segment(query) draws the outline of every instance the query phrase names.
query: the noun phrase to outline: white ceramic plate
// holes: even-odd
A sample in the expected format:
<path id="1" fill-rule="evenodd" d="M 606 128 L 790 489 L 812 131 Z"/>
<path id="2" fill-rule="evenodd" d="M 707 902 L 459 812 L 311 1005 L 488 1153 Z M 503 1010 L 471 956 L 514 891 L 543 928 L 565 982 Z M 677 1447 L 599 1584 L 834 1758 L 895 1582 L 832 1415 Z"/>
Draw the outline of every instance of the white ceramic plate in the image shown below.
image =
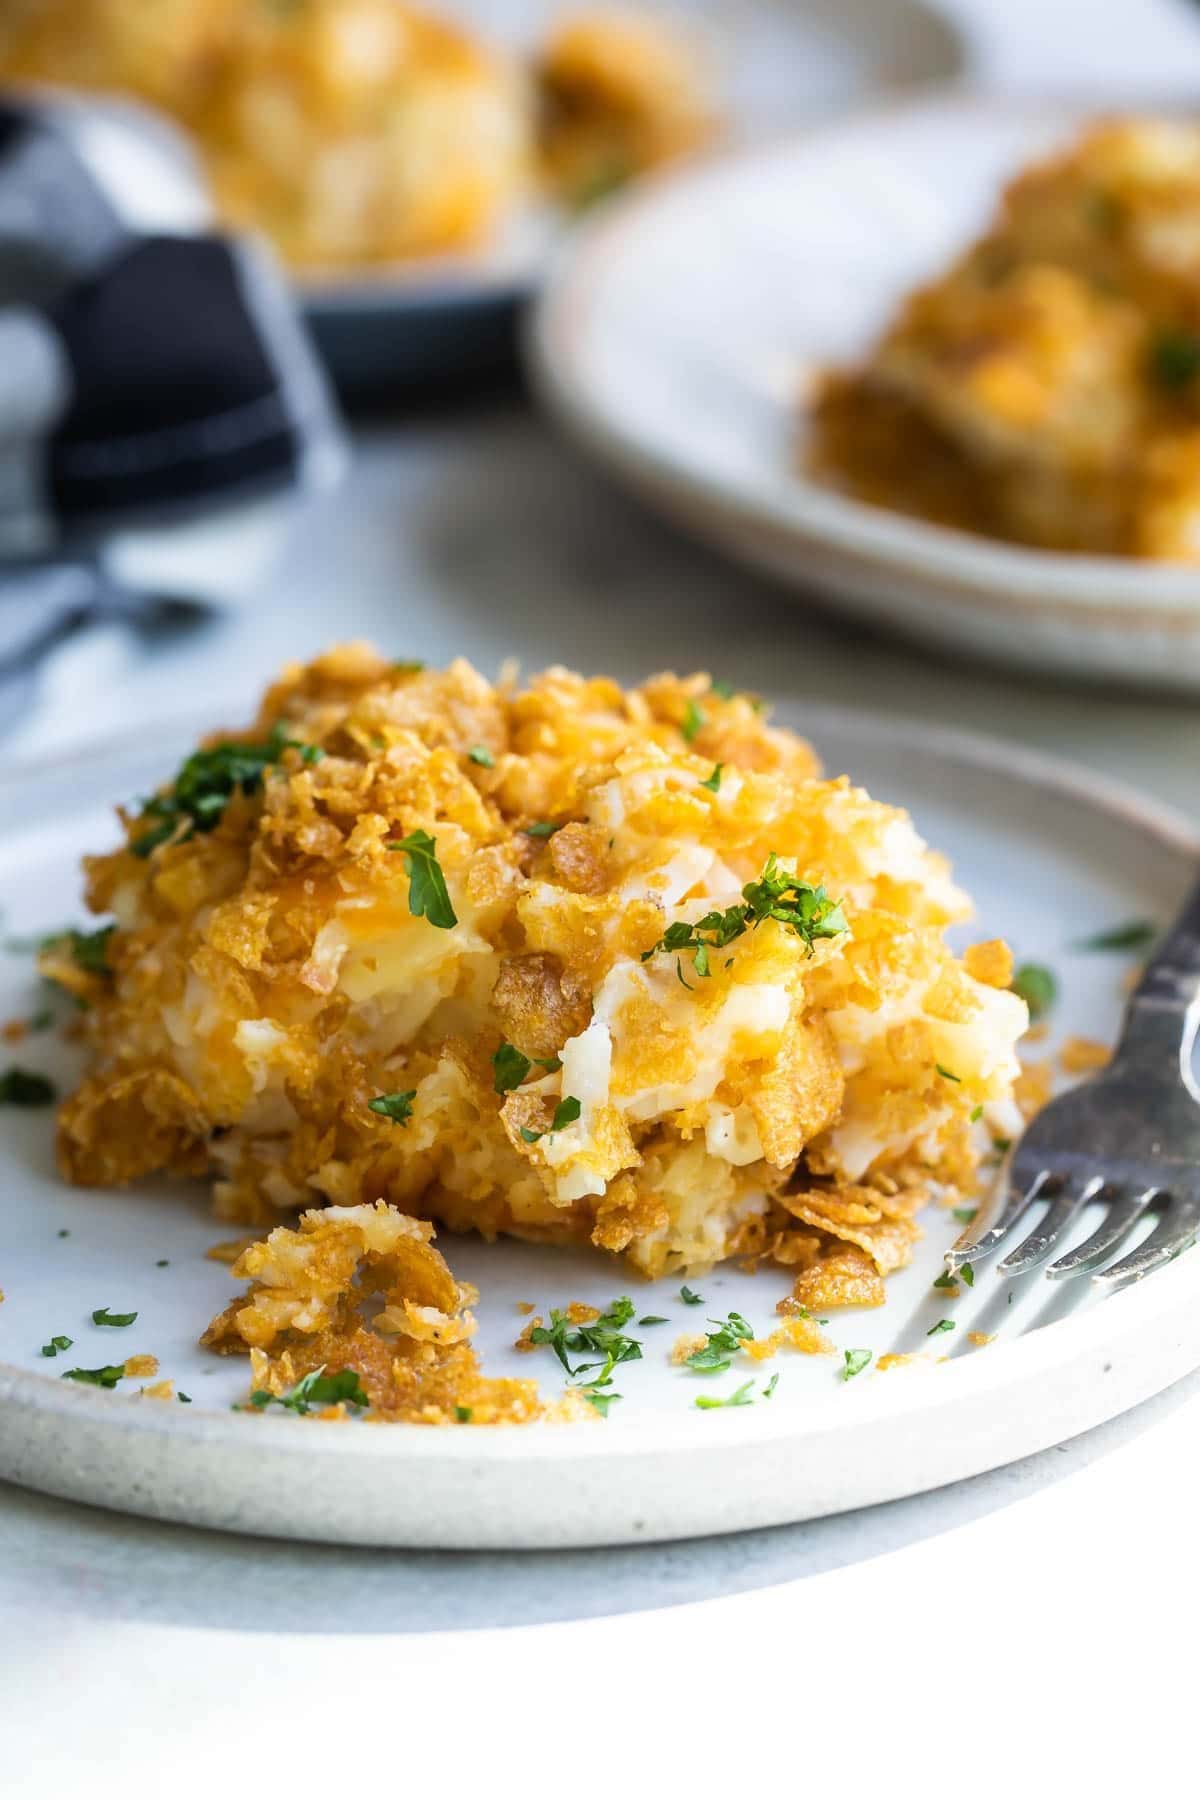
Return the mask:
<path id="1" fill-rule="evenodd" d="M 839 1347 L 919 1352 L 922 1363 L 840 1379 L 841 1360 L 782 1353 L 772 1362 L 705 1380 L 668 1363 L 674 1335 L 735 1306 L 761 1331 L 789 1285 L 783 1272 L 720 1268 L 694 1277 L 704 1308 L 683 1306 L 675 1284 L 638 1285 L 617 1261 L 600 1255 L 442 1238 L 454 1268 L 481 1287 L 480 1344 L 488 1371 L 537 1374 L 550 1393 L 561 1379 L 552 1356 L 517 1357 L 518 1300 L 547 1306 L 633 1293 L 638 1313 L 666 1314 L 670 1324 L 644 1329 L 645 1360 L 620 1369 L 622 1402 L 596 1424 L 496 1428 L 344 1427 L 229 1410 L 245 1391 L 245 1364 L 200 1351 L 196 1335 L 236 1289 L 204 1249 L 231 1233 L 210 1216 L 204 1192 L 159 1182 L 116 1194 L 69 1190 L 54 1174 L 49 1112 L 6 1110 L 0 1117 L 0 1476 L 78 1500 L 204 1525 L 335 1542 L 461 1547 L 550 1547 L 673 1538 L 799 1520 L 920 1491 L 1025 1456 L 1110 1417 L 1200 1364 L 1200 1257 L 1186 1256 L 1138 1288 L 1095 1302 L 1086 1284 L 1004 1286 L 981 1265 L 974 1288 L 949 1301 L 929 1285 L 958 1226 L 935 1209 L 914 1265 L 890 1281 L 884 1309 L 834 1314 L 828 1332 Z M 975 934 L 1009 933 L 1020 957 L 1053 964 L 1064 986 L 1055 1029 L 1112 1039 L 1128 961 L 1069 950 L 1078 937 L 1138 914 L 1166 921 L 1187 886 L 1200 846 L 1188 830 L 1124 794 L 1014 749 L 827 712 L 792 718 L 811 733 L 832 769 L 849 769 L 878 795 L 908 804 L 930 841 L 948 850 L 980 906 Z M 77 856 L 113 836 L 110 801 L 143 793 L 172 763 L 166 744 L 0 786 L 0 889 L 6 932 L 24 936 L 77 920 Z M 149 1351 L 193 1401 L 191 1406 L 65 1383 L 61 1369 L 119 1361 Z M 26 1016 L 38 1005 L 26 951 L 0 956 L 0 1017 Z M 19 1045 L 20 1061 L 68 1080 L 70 1056 L 47 1034 Z M 696 1393 L 727 1394 L 753 1375 L 756 1404 L 732 1410 L 697 1410 Z M 125 1331 L 92 1325 L 96 1307 L 139 1313 Z M 44 1360 L 39 1347 L 57 1333 L 75 1340 L 65 1359 Z M 926 1337 L 941 1316 L 955 1319 L 954 1333 Z M 969 1344 L 970 1330 L 996 1334 L 984 1349 Z M 760 1389 L 777 1370 L 778 1389 L 768 1401 Z"/>
<path id="2" fill-rule="evenodd" d="M 708 0 L 656 0 L 657 10 L 691 30 L 719 72 L 720 95 L 733 138 L 756 138 L 871 93 L 950 79 L 963 71 L 965 52 L 957 31 L 924 0 Z M 301 286 L 306 313 L 334 373 L 345 387 L 358 392 L 381 381 L 424 380 L 493 363 L 511 347 L 515 309 L 534 288 L 568 220 L 554 209 L 535 209 L 514 218 L 486 252 L 396 265 L 372 274 L 304 281 Z M 552 20 L 567 9 L 557 0 L 453 0 L 442 8 L 490 40 L 524 54 L 542 41 Z"/>
<path id="3" fill-rule="evenodd" d="M 821 489 L 798 472 L 804 382 L 813 369 L 862 354 L 905 292 L 938 270 L 983 226 L 1007 177 L 1078 129 L 1087 115 L 1066 107 L 952 98 L 881 109 L 786 142 L 720 157 L 672 176 L 609 210 L 565 247 L 547 286 L 529 338 L 532 366 L 543 395 L 568 429 L 635 488 L 690 529 L 805 592 L 921 640 L 1044 672 L 1195 689 L 1200 686 L 1200 569 L 1043 552 L 987 541 L 876 509 Z"/>

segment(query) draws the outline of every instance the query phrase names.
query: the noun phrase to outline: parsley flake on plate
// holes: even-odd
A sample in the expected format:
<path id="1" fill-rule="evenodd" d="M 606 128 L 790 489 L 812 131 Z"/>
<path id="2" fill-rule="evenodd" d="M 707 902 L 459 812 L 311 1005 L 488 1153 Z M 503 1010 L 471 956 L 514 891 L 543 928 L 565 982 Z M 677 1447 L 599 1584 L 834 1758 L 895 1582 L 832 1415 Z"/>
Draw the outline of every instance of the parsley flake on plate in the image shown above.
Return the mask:
<path id="1" fill-rule="evenodd" d="M 953 1209 L 952 1215 L 957 1222 L 965 1226 L 973 1222 L 977 1215 L 978 1207 L 959 1207 Z"/>
<path id="2" fill-rule="evenodd" d="M 401 839 L 388 843 L 388 849 L 404 854 L 409 881 L 409 911 L 414 918 L 423 916 L 433 925 L 442 929 L 452 929 L 458 921 L 450 899 L 444 874 L 436 855 L 436 838 L 419 829 Z"/>
<path id="3" fill-rule="evenodd" d="M 775 1391 L 779 1381 L 779 1373 L 775 1372 L 771 1377 L 764 1387 L 762 1391 L 764 1398 L 768 1399 L 772 1397 Z"/>
<path id="4" fill-rule="evenodd" d="M 753 1330 L 743 1316 L 732 1310 L 725 1321 L 710 1320 L 711 1330 L 703 1347 L 686 1357 L 686 1365 L 695 1371 L 707 1373 L 719 1373 L 730 1368 L 732 1356 L 740 1349 L 742 1342 L 755 1338 Z"/>
<path id="5" fill-rule="evenodd" d="M 719 698 L 727 701 L 733 698 L 735 690 L 730 682 L 723 680 L 713 680 L 710 684 L 710 691 Z"/>
<path id="6" fill-rule="evenodd" d="M 753 1379 L 744 1383 L 727 1397 L 718 1397 L 702 1395 L 696 1397 L 695 1404 L 700 1409 L 707 1410 L 748 1405 L 753 1403 Z"/>
<path id="7" fill-rule="evenodd" d="M 1011 983 L 1012 991 L 1026 1002 L 1032 1022 L 1037 1022 L 1049 1013 L 1057 997 L 1058 987 L 1056 978 L 1051 970 L 1039 964 L 1024 964 L 1016 970 Z"/>
<path id="8" fill-rule="evenodd" d="M 367 1102 L 368 1109 L 380 1116 L 384 1117 L 397 1124 L 406 1125 L 413 1113 L 412 1102 L 416 1096 L 416 1089 L 376 1096 Z"/>
<path id="9" fill-rule="evenodd" d="M 933 1281 L 932 1285 L 935 1289 L 950 1290 L 957 1292 L 958 1284 L 955 1275 L 945 1270 Z"/>
<path id="10" fill-rule="evenodd" d="M 1160 933 L 1160 928 L 1150 920 L 1136 919 L 1115 926 L 1078 942 L 1074 947 L 1078 950 L 1092 952 L 1114 952 L 1147 949 L 1155 943 Z"/>
<path id="11" fill-rule="evenodd" d="M 53 1337 L 41 1347 L 41 1355 L 46 1358 L 52 1358 L 72 1347 L 74 1341 L 68 1336 L 59 1334 Z"/>
<path id="12" fill-rule="evenodd" d="M 929 1337 L 952 1331 L 956 1328 L 953 1320 L 942 1318 L 925 1334 Z"/>
<path id="13" fill-rule="evenodd" d="M 77 1368 L 63 1372 L 60 1378 L 112 1390 L 125 1375 L 125 1364 L 104 1366 L 94 1369 Z"/>
<path id="14" fill-rule="evenodd" d="M 180 1390 L 177 1394 L 177 1401 L 182 1404 L 192 1404 L 192 1397 Z"/>
<path id="15" fill-rule="evenodd" d="M 27 1070 L 17 1065 L 11 1065 L 0 1077 L 0 1105 L 9 1105 L 27 1108 L 34 1108 L 52 1105 L 57 1097 L 56 1087 L 47 1077 L 39 1073 Z"/>
<path id="16" fill-rule="evenodd" d="M 639 1318 L 637 1322 L 640 1327 L 649 1327 L 670 1322 L 666 1317 L 655 1315 L 644 1315 Z"/>
<path id="17" fill-rule="evenodd" d="M 344 1403 L 357 1408 L 369 1408 L 370 1398 L 362 1387 L 358 1371 L 347 1368 L 327 1376 L 323 1365 L 305 1376 L 283 1395 L 275 1395 L 265 1390 L 255 1390 L 250 1397 L 250 1406 L 260 1411 L 273 1404 L 300 1414 L 307 1414 L 312 1407 Z"/>
<path id="18" fill-rule="evenodd" d="M 844 1365 L 841 1375 L 843 1380 L 847 1381 L 867 1368 L 873 1358 L 873 1354 L 870 1350 L 860 1348 L 844 1350 Z"/>
<path id="19" fill-rule="evenodd" d="M 684 1304 L 693 1306 L 704 1304 L 703 1296 L 693 1292 L 688 1286 L 684 1285 L 679 1291 L 680 1297 Z"/>
<path id="20" fill-rule="evenodd" d="M 130 1327 L 136 1320 L 139 1314 L 135 1311 L 121 1314 L 111 1312 L 107 1307 L 102 1307 L 93 1311 L 91 1316 L 94 1325 L 121 1328 Z"/>

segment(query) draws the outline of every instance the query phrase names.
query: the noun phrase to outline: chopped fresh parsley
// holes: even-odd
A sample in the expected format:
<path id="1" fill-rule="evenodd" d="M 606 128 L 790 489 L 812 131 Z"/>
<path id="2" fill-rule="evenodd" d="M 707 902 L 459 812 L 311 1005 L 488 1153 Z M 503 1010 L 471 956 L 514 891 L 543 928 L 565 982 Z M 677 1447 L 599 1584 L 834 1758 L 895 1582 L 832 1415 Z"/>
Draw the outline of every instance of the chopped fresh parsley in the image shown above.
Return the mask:
<path id="1" fill-rule="evenodd" d="M 66 1228 L 60 1228 L 57 1232 L 57 1238 L 64 1239 L 70 1236 L 70 1231 Z"/>
<path id="2" fill-rule="evenodd" d="M 841 935 L 848 929 L 841 904 L 830 899 L 823 886 L 811 886 L 780 866 L 774 852 L 768 858 L 761 877 L 743 887 L 743 902 L 718 911 L 710 911 L 694 924 L 687 921 L 673 922 L 657 943 L 641 955 L 643 963 L 659 952 L 676 953 L 679 978 L 686 987 L 677 953 L 691 951 L 695 974 L 704 978 L 711 974 L 709 950 L 723 949 L 746 932 L 771 918 L 795 931 L 805 943 L 811 956 L 816 940 Z"/>
<path id="3" fill-rule="evenodd" d="M 112 923 L 89 933 L 73 929 L 46 939 L 43 948 L 63 950 L 83 971 L 100 976 L 107 976 L 113 973 L 107 959 L 108 944 L 116 928 Z"/>
<path id="4" fill-rule="evenodd" d="M 930 1337 L 955 1330 L 955 1322 L 944 1317 L 932 1326 L 926 1335 Z"/>
<path id="5" fill-rule="evenodd" d="M 123 1328 L 130 1326 L 136 1321 L 138 1315 L 136 1311 L 120 1314 L 111 1312 L 107 1307 L 102 1307 L 93 1311 L 91 1316 L 93 1324 L 100 1326 Z"/>
<path id="6" fill-rule="evenodd" d="M 680 1297 L 684 1304 L 692 1306 L 704 1304 L 703 1296 L 692 1291 L 688 1286 L 685 1285 L 680 1288 Z"/>
<path id="7" fill-rule="evenodd" d="M 467 753 L 471 762 L 485 768 L 493 768 L 495 760 L 493 754 L 485 745 L 477 744 L 470 747 Z"/>
<path id="8" fill-rule="evenodd" d="M 169 1267 L 169 1259 L 158 1259 L 155 1266 L 161 1268 Z"/>
<path id="9" fill-rule="evenodd" d="M 720 791 L 722 775 L 724 764 L 718 761 L 714 767 L 709 777 L 700 783 L 700 786 L 716 794 Z"/>
<path id="10" fill-rule="evenodd" d="M 554 1113 L 551 1129 L 552 1134 L 579 1120 L 581 1113 L 581 1104 L 577 1097 L 568 1095 L 561 1099 Z"/>
<path id="11" fill-rule="evenodd" d="M 55 1012 L 49 1007 L 41 1009 L 28 1020 L 28 1029 L 32 1032 L 40 1032 L 50 1028 L 55 1022 Z"/>
<path id="12" fill-rule="evenodd" d="M 184 1404 L 192 1404 L 192 1397 L 179 1390 L 177 1394 L 177 1402 Z"/>
<path id="13" fill-rule="evenodd" d="M 952 1215 L 956 1221 L 965 1226 L 973 1222 L 978 1212 L 978 1207 L 959 1207 L 954 1209 Z"/>
<path id="14" fill-rule="evenodd" d="M 51 1358 L 72 1347 L 73 1341 L 69 1336 L 61 1335 L 56 1335 L 46 1344 L 41 1347 L 41 1356 Z"/>
<path id="15" fill-rule="evenodd" d="M 322 1406 L 343 1403 L 359 1408 L 370 1407 L 370 1398 L 362 1387 L 358 1372 L 348 1368 L 326 1376 L 323 1365 L 305 1376 L 283 1395 L 275 1395 L 266 1390 L 255 1390 L 250 1397 L 250 1404 L 260 1411 L 271 1405 L 277 1405 L 300 1414 L 307 1414 L 313 1405 Z"/>
<path id="16" fill-rule="evenodd" d="M 993 1137 L 993 1148 L 998 1157 L 1006 1156 L 1012 1145 L 1012 1140 L 1005 1137 Z"/>
<path id="17" fill-rule="evenodd" d="M 1149 348 L 1149 361 L 1151 372 L 1161 386 L 1173 392 L 1179 392 L 1190 387 L 1200 370 L 1200 337 L 1186 330 L 1169 329 L 1158 332 L 1152 339 Z"/>
<path id="18" fill-rule="evenodd" d="M 416 1089 L 377 1096 L 367 1102 L 369 1110 L 398 1124 L 405 1125 L 413 1115 L 412 1102 L 416 1095 Z"/>
<path id="19" fill-rule="evenodd" d="M 531 1060 L 510 1043 L 506 1041 L 502 1043 L 491 1058 L 494 1074 L 494 1091 L 498 1094 L 503 1094 L 519 1086 L 531 1070 Z"/>
<path id="20" fill-rule="evenodd" d="M 699 1372 L 710 1373 L 722 1372 L 731 1366 L 731 1359 L 744 1341 L 753 1339 L 754 1331 L 740 1313 L 731 1311 L 725 1321 L 709 1320 L 714 1329 L 707 1334 L 706 1344 L 686 1358 L 687 1366 Z"/>
<path id="21" fill-rule="evenodd" d="M 136 823 L 148 826 L 128 846 L 137 856 L 146 857 L 169 840 L 183 841 L 197 833 L 214 831 L 234 794 L 252 795 L 261 788 L 266 769 L 279 761 L 289 747 L 304 753 L 312 748 L 289 737 L 283 724 L 277 721 L 264 741 L 226 742 L 197 751 L 186 759 L 170 788 L 146 801 Z"/>
<path id="22" fill-rule="evenodd" d="M 849 1349 L 844 1352 L 844 1366 L 842 1372 L 842 1379 L 846 1381 L 862 1372 L 872 1362 L 873 1354 L 869 1349 Z"/>
<path id="23" fill-rule="evenodd" d="M 409 910 L 413 917 L 424 916 L 433 926 L 451 930 L 458 922 L 450 900 L 444 875 L 436 856 L 436 839 L 423 830 L 416 830 L 402 839 L 389 843 L 388 849 L 404 853 L 409 880 Z"/>
<path id="24" fill-rule="evenodd" d="M 638 1319 L 637 1323 L 641 1327 L 650 1327 L 670 1322 L 665 1316 L 651 1315 L 644 1315 Z"/>
<path id="25" fill-rule="evenodd" d="M 607 1418 L 609 1408 L 612 1403 L 623 1400 L 622 1394 L 609 1391 L 603 1391 L 596 1388 L 589 1388 L 584 1395 L 587 1401 L 599 1412 L 601 1416 Z"/>
<path id="26" fill-rule="evenodd" d="M 718 1397 L 702 1395 L 696 1397 L 695 1402 L 697 1407 L 705 1410 L 748 1405 L 753 1403 L 753 1379 L 742 1384 L 728 1397 Z"/>
<path id="27" fill-rule="evenodd" d="M 973 1288 L 974 1284 L 974 1271 L 972 1266 L 969 1262 L 965 1262 L 960 1266 L 959 1273 L 960 1277 L 964 1281 L 968 1288 Z"/>
<path id="28" fill-rule="evenodd" d="M 426 669 L 426 663 L 421 660 L 395 660 L 391 666 L 393 672 L 406 675 L 421 673 Z"/>
<path id="29" fill-rule="evenodd" d="M 710 684 L 710 691 L 719 698 L 725 700 L 732 700 L 735 691 L 731 683 L 725 680 L 713 680 Z"/>
<path id="30" fill-rule="evenodd" d="M 125 1364 L 104 1366 L 94 1369 L 77 1368 L 63 1372 L 61 1378 L 112 1390 L 125 1375 Z"/>
<path id="31" fill-rule="evenodd" d="M 936 1073 L 944 1079 L 956 1084 L 960 1084 L 961 1078 L 940 1063 L 935 1063 Z"/>
<path id="32" fill-rule="evenodd" d="M 1017 969 L 1011 983 L 1012 991 L 1025 1001 L 1028 1007 L 1031 1021 L 1035 1022 L 1044 1017 L 1054 1005 L 1058 993 L 1057 981 L 1051 970 L 1039 964 L 1025 964 Z"/>
<path id="33" fill-rule="evenodd" d="M 957 1291 L 958 1282 L 955 1275 L 946 1270 L 933 1281 L 932 1286 L 937 1289 L 947 1289 Z"/>
<path id="34" fill-rule="evenodd" d="M 54 1085 L 46 1076 L 12 1064 L 0 1077 L 0 1105 L 9 1105 L 30 1108 L 52 1105 L 57 1097 Z"/>
<path id="35" fill-rule="evenodd" d="M 706 715 L 694 699 L 689 696 L 680 729 L 686 741 L 691 744 L 707 723 Z"/>
<path id="36" fill-rule="evenodd" d="M 531 1144 L 539 1141 L 542 1137 L 555 1134 L 578 1120 L 581 1115 L 581 1103 L 576 1097 L 568 1095 L 562 1098 L 556 1107 L 549 1132 L 535 1132 L 526 1127 L 520 1127 L 520 1135 L 524 1141 Z"/>
<path id="37" fill-rule="evenodd" d="M 768 1399 L 772 1397 L 775 1391 L 779 1381 L 779 1373 L 775 1372 L 762 1390 L 763 1397 Z"/>
<path id="38" fill-rule="evenodd" d="M 470 1423 L 473 1416 L 473 1410 L 470 1406 L 455 1405 L 455 1414 L 457 1422 L 462 1423 Z"/>
<path id="39" fill-rule="evenodd" d="M 980 1103 L 973 1107 L 969 1115 L 969 1122 L 973 1124 L 979 1122 L 983 1114 L 983 1105 Z"/>
<path id="40" fill-rule="evenodd" d="M 538 821 L 524 828 L 526 835 L 537 839 L 547 839 L 561 829 L 565 821 Z"/>
<path id="41" fill-rule="evenodd" d="M 1135 919 L 1113 927 L 1078 942 L 1074 947 L 1080 951 L 1100 952 L 1138 950 L 1148 948 L 1155 943 L 1159 935 L 1159 927 L 1151 921 L 1143 919 Z"/>
<path id="42" fill-rule="evenodd" d="M 531 1331 L 529 1342 L 551 1347 L 567 1374 L 577 1385 L 590 1390 L 586 1397 L 595 1404 L 594 1390 L 611 1388 L 613 1369 L 620 1363 L 642 1359 L 641 1343 L 623 1331 L 634 1313 L 633 1302 L 625 1295 L 611 1302 L 608 1309 L 593 1322 L 573 1324 L 562 1310 L 552 1309 L 549 1326 L 538 1326 Z M 601 1360 L 572 1364 L 569 1356 L 587 1353 Z M 621 1398 L 615 1394 L 606 1394 L 596 1409 L 606 1414 L 608 1401 Z"/>

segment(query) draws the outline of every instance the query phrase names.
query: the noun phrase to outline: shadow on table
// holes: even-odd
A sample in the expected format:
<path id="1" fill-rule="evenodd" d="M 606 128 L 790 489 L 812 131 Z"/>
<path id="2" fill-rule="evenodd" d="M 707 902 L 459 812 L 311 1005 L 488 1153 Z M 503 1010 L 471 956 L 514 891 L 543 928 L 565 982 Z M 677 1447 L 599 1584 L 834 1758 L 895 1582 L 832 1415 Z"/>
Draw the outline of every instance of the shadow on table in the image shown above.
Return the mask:
<path id="1" fill-rule="evenodd" d="M 1139 1408 L 1058 1448 L 935 1492 L 804 1524 L 658 1546 L 513 1554 L 350 1549 L 219 1535 L 122 1517 L 0 1485 L 5 1554 L 0 1572 L 0 1618 L 32 1609 L 55 1616 L 266 1632 L 392 1634 L 544 1624 L 687 1604 L 800 1580 L 887 1553 L 971 1522 L 1081 1469 L 1155 1425 L 1200 1392 L 1199 1370 Z"/>

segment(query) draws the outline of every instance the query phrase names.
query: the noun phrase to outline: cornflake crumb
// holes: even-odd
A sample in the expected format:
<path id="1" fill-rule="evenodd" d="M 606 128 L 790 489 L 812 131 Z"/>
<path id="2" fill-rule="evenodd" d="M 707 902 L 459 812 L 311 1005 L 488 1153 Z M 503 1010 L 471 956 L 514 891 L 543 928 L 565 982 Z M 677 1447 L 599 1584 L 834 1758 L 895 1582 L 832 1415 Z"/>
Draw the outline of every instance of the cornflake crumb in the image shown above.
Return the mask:
<path id="1" fill-rule="evenodd" d="M 169 1379 L 164 1379 L 143 1388 L 140 1393 L 148 1398 L 158 1400 L 170 1400 L 174 1398 L 174 1382 Z M 130 1372 L 127 1364 L 127 1374 Z"/>
<path id="2" fill-rule="evenodd" d="M 138 1354 L 126 1359 L 124 1367 L 126 1377 L 136 1378 L 153 1376 L 158 1373 L 159 1365 L 158 1358 L 150 1354 Z"/>
<path id="3" fill-rule="evenodd" d="M 670 1358 L 673 1365 L 685 1365 L 689 1356 L 703 1349 L 707 1343 L 707 1333 L 683 1333 L 677 1337 L 671 1347 Z"/>
<path id="4" fill-rule="evenodd" d="M 1065 1040 L 1059 1051 L 1059 1066 L 1065 1074 L 1081 1074 L 1095 1071 L 1106 1066 L 1111 1059 L 1111 1048 L 1096 1040 L 1080 1036 L 1071 1036 Z"/>
<path id="5" fill-rule="evenodd" d="M 963 962 L 968 975 L 987 986 L 1003 989 L 1010 987 L 1013 974 L 1013 952 L 1005 940 L 993 939 L 968 946 L 963 955 Z"/>
<path id="6" fill-rule="evenodd" d="M 523 1315 L 530 1315 L 534 1313 L 535 1309 L 534 1303 L 519 1301 L 515 1304 L 517 1312 Z"/>
<path id="7" fill-rule="evenodd" d="M 206 1259 L 232 1267 L 239 1259 L 256 1241 L 252 1234 L 234 1239 L 221 1241 L 210 1246 L 205 1252 Z"/>
<path id="8" fill-rule="evenodd" d="M 565 1315 L 568 1321 L 575 1325 L 580 1325 L 593 1323 L 601 1317 L 600 1309 L 579 1301 L 571 1301 L 565 1309 Z"/>
<path id="9" fill-rule="evenodd" d="M 925 1361 L 925 1357 L 918 1353 L 887 1353 L 877 1359 L 876 1364 L 877 1370 L 884 1371 Z"/>
<path id="10" fill-rule="evenodd" d="M 990 1334 L 977 1331 L 968 1332 L 968 1342 L 977 1347 L 982 1347 L 987 1345 L 994 1341 L 995 1334 Z"/>
<path id="11" fill-rule="evenodd" d="M 1053 1093 L 1053 1074 L 1049 1062 L 1022 1062 L 1021 1071 L 1014 1084 L 1014 1096 L 1023 1117 L 1028 1121 L 1047 1104 Z"/>
<path id="12" fill-rule="evenodd" d="M 477 1298 L 476 1289 L 457 1280 L 433 1243 L 434 1227 L 380 1201 L 306 1211 L 295 1229 L 279 1226 L 263 1241 L 252 1243 L 233 1266 L 234 1278 L 251 1282 L 249 1293 L 234 1301 L 210 1324 L 200 1341 L 218 1353 L 250 1353 L 250 1396 L 268 1395 L 310 1418 L 340 1421 L 348 1417 L 346 1403 L 319 1391 L 317 1384 L 344 1373 L 355 1376 L 370 1419 L 437 1425 L 524 1423 L 540 1417 L 586 1416 L 572 1405 L 543 1407 L 535 1381 L 484 1377 L 471 1342 L 476 1323 L 468 1308 Z M 362 1310 L 364 1301 L 378 1298 L 383 1304 L 370 1318 Z M 251 1399 L 252 1409 L 267 1411 L 266 1400 Z"/>

